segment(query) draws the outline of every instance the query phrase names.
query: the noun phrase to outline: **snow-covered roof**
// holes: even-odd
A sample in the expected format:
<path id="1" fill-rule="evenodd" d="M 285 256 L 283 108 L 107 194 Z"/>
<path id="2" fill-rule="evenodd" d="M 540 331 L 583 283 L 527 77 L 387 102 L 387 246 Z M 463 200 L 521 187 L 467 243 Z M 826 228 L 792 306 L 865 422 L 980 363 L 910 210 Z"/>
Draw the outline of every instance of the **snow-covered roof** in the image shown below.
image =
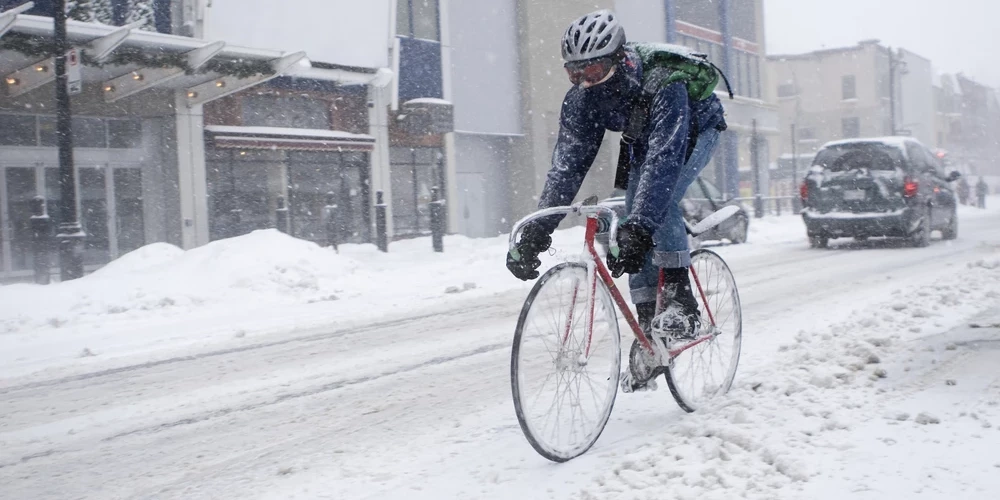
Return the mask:
<path id="1" fill-rule="evenodd" d="M 358 134 L 342 131 L 333 130 L 275 127 L 239 126 L 207 125 L 204 130 L 216 134 L 246 135 L 253 136 L 294 137 L 322 138 L 324 139 L 351 139 L 363 141 L 369 140 L 374 142 L 374 137 L 366 134 Z"/>
<path id="2" fill-rule="evenodd" d="M 189 37 L 132 29 L 118 46 L 163 54 L 183 54 L 212 45 L 212 41 Z M 375 69 L 361 68 L 334 67 L 327 65 L 314 66 L 308 59 L 304 59 L 285 69 L 282 74 L 315 80 L 332 81 L 344 84 L 370 84 L 378 76 Z M 241 44 L 237 41 L 221 38 L 225 43 L 220 51 L 211 57 L 220 59 L 246 61 L 274 61 L 303 49 L 299 46 L 288 45 L 263 48 Z M 69 20 L 67 24 L 67 37 L 71 45 L 80 47 L 108 36 L 124 28 L 97 23 L 88 23 Z M 54 25 L 51 17 L 18 14 L 8 28 L 11 33 L 49 38 L 53 37 Z M 85 82 L 106 81 L 142 68 L 136 65 L 110 66 L 100 67 L 84 66 L 82 75 Z M 39 62 L 43 58 L 31 57 L 12 50 L 2 50 L 0 54 L 0 73 L 8 75 Z M 219 77 L 210 73 L 186 75 L 155 86 L 162 88 L 186 88 Z"/>
<path id="3" fill-rule="evenodd" d="M 428 97 L 423 97 L 419 98 L 413 99 L 407 101 L 403 103 L 403 105 L 416 104 L 430 104 L 449 105 L 453 104 L 449 101 L 444 99 Z"/>
<path id="4" fill-rule="evenodd" d="M 918 142 L 913 137 L 905 136 L 885 136 L 887 137 L 861 138 L 846 139 L 828 142 L 822 147 L 834 147 L 848 144 L 869 143 L 878 143 L 893 147 L 899 148 L 905 152 L 905 147 L 907 143 L 914 143 Z"/>
<path id="5" fill-rule="evenodd" d="M 369 135 L 332 130 L 273 127 L 207 125 L 205 129 L 212 143 L 216 148 L 227 149 L 283 150 L 296 151 L 370 151 L 374 148 L 375 138 Z"/>

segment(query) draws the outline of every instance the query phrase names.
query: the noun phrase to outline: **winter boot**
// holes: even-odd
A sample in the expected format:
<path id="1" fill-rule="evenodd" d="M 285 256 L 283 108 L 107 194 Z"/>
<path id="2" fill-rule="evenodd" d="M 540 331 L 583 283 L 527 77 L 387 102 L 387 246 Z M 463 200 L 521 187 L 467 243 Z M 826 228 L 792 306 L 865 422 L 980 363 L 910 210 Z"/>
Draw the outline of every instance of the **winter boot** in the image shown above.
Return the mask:
<path id="1" fill-rule="evenodd" d="M 692 340 L 697 338 L 701 325 L 701 320 L 697 301 L 693 293 L 686 268 L 666 268 L 662 270 L 665 276 L 663 295 L 666 306 L 663 311 L 651 321 L 651 330 L 654 336 L 667 339 L 668 346 L 672 341 L 683 340 Z"/>
<path id="2" fill-rule="evenodd" d="M 622 390 L 627 393 L 644 390 L 657 390 L 655 378 L 662 370 L 656 357 L 650 353 L 640 344 L 639 339 L 634 339 L 629 354 L 629 370 L 623 374 L 621 384 Z M 651 334 L 651 323 L 655 314 L 655 302 L 636 304 L 637 320 L 642 331 L 651 342 L 656 342 Z"/>

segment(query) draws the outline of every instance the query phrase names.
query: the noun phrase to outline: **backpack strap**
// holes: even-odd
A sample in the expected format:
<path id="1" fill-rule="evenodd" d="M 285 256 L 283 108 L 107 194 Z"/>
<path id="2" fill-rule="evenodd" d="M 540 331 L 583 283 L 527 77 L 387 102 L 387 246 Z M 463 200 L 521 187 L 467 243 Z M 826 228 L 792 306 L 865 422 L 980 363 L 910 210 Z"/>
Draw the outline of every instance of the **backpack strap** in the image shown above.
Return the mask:
<path id="1" fill-rule="evenodd" d="M 633 145 L 643 132 L 648 122 L 652 103 L 655 94 L 643 90 L 640 96 L 635 100 L 629 120 L 620 140 L 620 147 L 614 185 L 616 189 L 627 189 L 633 158 Z M 690 103 L 689 102 L 690 120 L 684 163 L 689 160 L 696 145 L 699 129 L 699 120 Z"/>
<path id="2" fill-rule="evenodd" d="M 655 94 L 648 92 L 644 89 L 633 103 L 630 117 L 621 137 L 614 187 L 618 189 L 627 189 L 631 164 L 633 160 L 633 144 L 640 137 L 648 122 L 652 101 Z"/>

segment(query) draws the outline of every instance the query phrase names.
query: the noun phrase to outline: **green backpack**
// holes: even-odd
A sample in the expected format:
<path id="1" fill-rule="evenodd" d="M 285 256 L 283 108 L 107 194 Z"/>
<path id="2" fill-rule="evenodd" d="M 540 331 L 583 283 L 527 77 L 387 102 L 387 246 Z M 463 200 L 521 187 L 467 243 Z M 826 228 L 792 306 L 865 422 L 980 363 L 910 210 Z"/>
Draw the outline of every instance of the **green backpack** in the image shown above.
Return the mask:
<path id="1" fill-rule="evenodd" d="M 628 43 L 627 45 L 636 51 L 643 65 L 642 94 L 634 105 L 626 128 L 622 135 L 615 184 L 615 188 L 626 189 L 631 165 L 631 146 L 643 131 L 647 123 L 653 98 L 662 87 L 675 82 L 685 83 L 690 101 L 695 102 L 709 98 L 714 92 L 721 76 L 726 85 L 730 99 L 734 98 L 732 90 L 726 77 L 718 67 L 708 60 L 707 55 L 695 52 L 683 46 L 661 43 Z M 685 161 L 691 156 L 697 139 L 697 118 L 692 115 L 694 122 L 689 129 L 688 144 Z"/>
<path id="2" fill-rule="evenodd" d="M 631 43 L 631 47 L 638 53 L 643 65 L 643 80 L 644 92 L 654 93 L 663 86 L 675 82 L 685 82 L 690 98 L 695 101 L 703 100 L 711 96 L 718 84 L 721 71 L 707 59 L 707 55 L 695 52 L 687 47 L 662 43 Z"/>

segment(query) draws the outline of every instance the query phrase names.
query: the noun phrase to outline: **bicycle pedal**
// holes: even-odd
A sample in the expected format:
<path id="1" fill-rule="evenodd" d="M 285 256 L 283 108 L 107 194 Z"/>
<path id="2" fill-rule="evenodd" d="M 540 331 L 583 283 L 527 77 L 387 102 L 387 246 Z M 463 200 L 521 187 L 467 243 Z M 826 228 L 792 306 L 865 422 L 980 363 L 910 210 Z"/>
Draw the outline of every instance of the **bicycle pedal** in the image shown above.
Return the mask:
<path id="1" fill-rule="evenodd" d="M 644 384 L 633 380 L 630 373 L 626 372 L 622 374 L 621 381 L 621 389 L 623 393 L 629 393 L 651 391 L 655 391 L 659 388 L 654 378 L 649 379 Z"/>

